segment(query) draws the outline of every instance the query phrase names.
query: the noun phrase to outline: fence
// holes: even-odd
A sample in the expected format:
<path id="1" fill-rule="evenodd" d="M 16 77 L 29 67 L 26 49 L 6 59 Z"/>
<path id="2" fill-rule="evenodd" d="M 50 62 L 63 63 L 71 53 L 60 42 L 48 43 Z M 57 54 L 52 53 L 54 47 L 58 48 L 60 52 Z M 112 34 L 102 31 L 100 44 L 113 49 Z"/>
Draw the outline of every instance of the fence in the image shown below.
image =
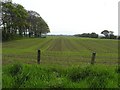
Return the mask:
<path id="1" fill-rule="evenodd" d="M 40 64 L 41 56 L 41 51 L 42 50 L 38 49 L 37 54 L 37 63 Z M 96 52 L 93 52 L 92 55 L 91 60 L 91 64 L 94 65 L 96 56 Z"/>

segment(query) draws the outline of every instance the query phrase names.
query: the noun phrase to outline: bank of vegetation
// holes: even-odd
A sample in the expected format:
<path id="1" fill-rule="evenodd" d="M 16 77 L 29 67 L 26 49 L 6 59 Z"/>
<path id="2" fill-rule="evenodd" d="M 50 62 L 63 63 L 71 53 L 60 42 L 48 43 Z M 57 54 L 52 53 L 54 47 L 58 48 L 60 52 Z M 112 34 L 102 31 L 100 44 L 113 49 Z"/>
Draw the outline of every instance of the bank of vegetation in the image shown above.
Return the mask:
<path id="1" fill-rule="evenodd" d="M 118 78 L 119 72 L 117 68 L 118 67 L 112 67 L 101 65 L 97 65 L 93 66 L 89 65 L 79 66 L 75 66 L 63 68 L 58 66 L 51 66 L 33 65 L 14 64 L 12 65 L 8 65 L 5 67 L 3 67 L 3 78 L 2 80 L 3 84 L 3 88 L 119 88 L 120 86 L 118 82 Z"/>

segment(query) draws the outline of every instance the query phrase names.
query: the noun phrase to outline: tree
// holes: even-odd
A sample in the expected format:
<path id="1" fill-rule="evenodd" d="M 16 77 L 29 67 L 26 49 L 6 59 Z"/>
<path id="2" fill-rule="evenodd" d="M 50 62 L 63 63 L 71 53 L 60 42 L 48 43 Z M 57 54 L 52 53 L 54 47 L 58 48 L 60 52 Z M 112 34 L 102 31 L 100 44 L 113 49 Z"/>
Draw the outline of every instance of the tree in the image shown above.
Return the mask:
<path id="1" fill-rule="evenodd" d="M 77 34 L 73 36 L 81 37 L 85 37 L 94 38 L 98 38 L 98 34 L 97 34 L 95 32 L 89 33 Z"/>
<path id="2" fill-rule="evenodd" d="M 18 22 L 18 27 L 20 35 L 22 35 L 23 32 L 25 36 L 25 32 L 28 32 L 26 31 L 28 26 L 27 21 L 28 14 L 26 10 L 25 11 L 24 7 L 18 4 L 17 8 L 18 10 L 17 11 L 19 12 L 18 16 L 19 24 Z"/>
<path id="3" fill-rule="evenodd" d="M 109 31 L 109 35 L 110 39 L 116 39 L 118 37 L 113 34 L 114 32 L 113 31 Z"/>
<path id="4" fill-rule="evenodd" d="M 28 21 L 30 24 L 29 32 L 29 36 L 32 36 L 30 35 L 34 33 L 34 36 L 37 37 L 41 37 L 42 32 L 43 33 L 47 33 L 50 32 L 49 28 L 47 24 L 42 18 L 41 16 L 40 18 L 40 16 L 37 12 L 33 11 L 28 11 L 29 15 Z"/>
<path id="5" fill-rule="evenodd" d="M 116 39 L 118 37 L 113 34 L 115 32 L 111 31 L 105 30 L 100 33 L 103 34 L 104 34 L 106 38 L 112 39 Z"/>
<path id="6" fill-rule="evenodd" d="M 93 31 L 90 35 L 91 38 L 98 38 L 98 34 L 97 34 L 94 32 Z"/>
<path id="7" fill-rule="evenodd" d="M 22 28 L 26 26 L 27 24 L 26 19 L 28 15 L 27 11 L 26 11 L 22 5 L 18 4 L 13 4 L 10 2 L 6 2 L 8 3 L 2 3 L 2 12 L 3 10 L 2 14 L 3 18 L 2 18 L 4 30 L 3 28 L 4 32 L 6 30 L 7 33 L 16 33 L 16 29 L 18 29 L 21 34 L 22 32 Z"/>
<path id="8" fill-rule="evenodd" d="M 109 34 L 112 35 L 113 35 L 114 32 L 113 31 L 109 31 Z"/>
<path id="9" fill-rule="evenodd" d="M 107 39 L 109 35 L 109 31 L 107 30 L 105 30 L 100 33 L 103 34 L 104 34 Z"/>
<path id="10" fill-rule="evenodd" d="M 24 8 L 22 5 L 14 3 L 14 4 L 11 2 L 2 2 L 2 20 L 0 22 L 0 26 L 2 26 L 2 33 L 3 31 L 2 37 L 3 37 L 2 39 L 6 40 L 12 38 L 10 37 L 15 36 L 19 34 L 19 36 L 27 36 L 29 32 L 29 37 L 33 36 L 37 37 L 41 37 L 42 33 L 46 33 L 50 32 L 49 28 L 47 24 L 42 18 L 39 13 L 38 13 L 35 11 L 28 11 L 25 9 Z"/>

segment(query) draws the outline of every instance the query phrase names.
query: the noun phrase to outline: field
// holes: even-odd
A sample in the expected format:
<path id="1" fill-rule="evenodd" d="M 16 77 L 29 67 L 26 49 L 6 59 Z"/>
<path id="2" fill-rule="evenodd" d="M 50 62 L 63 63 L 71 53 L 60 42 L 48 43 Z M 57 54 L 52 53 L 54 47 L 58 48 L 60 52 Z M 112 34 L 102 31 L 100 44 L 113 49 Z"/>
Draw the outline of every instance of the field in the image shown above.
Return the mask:
<path id="1" fill-rule="evenodd" d="M 19 62 L 31 64 L 36 64 L 37 60 L 37 50 L 40 49 L 41 51 L 41 64 L 56 64 L 66 66 L 76 64 L 90 63 L 92 52 L 96 52 L 96 63 L 107 64 L 111 65 L 116 64 L 117 64 L 118 60 L 118 42 L 117 40 L 93 39 L 85 38 L 67 37 L 50 37 L 46 38 L 36 38 L 19 40 L 15 41 L 7 42 L 3 43 L 3 48 L 2 52 L 3 52 L 2 56 L 3 60 L 3 65 L 8 64 L 14 63 L 15 62 Z"/>
<path id="2" fill-rule="evenodd" d="M 118 82 L 118 74 L 119 70 L 117 69 L 118 57 L 118 40 L 102 39 L 81 38 L 75 37 L 65 37 L 61 36 L 57 37 L 58 36 L 54 37 L 50 36 L 52 37 L 42 38 L 38 38 L 24 39 L 6 42 L 3 43 L 2 52 L 3 74 L 3 88 L 14 88 L 12 87 L 21 88 L 25 87 L 30 88 L 107 88 L 117 88 L 120 86 Z M 92 53 L 96 51 L 96 56 L 95 65 L 90 65 Z M 37 63 L 37 50 L 40 49 L 41 51 L 41 61 L 39 65 Z"/>

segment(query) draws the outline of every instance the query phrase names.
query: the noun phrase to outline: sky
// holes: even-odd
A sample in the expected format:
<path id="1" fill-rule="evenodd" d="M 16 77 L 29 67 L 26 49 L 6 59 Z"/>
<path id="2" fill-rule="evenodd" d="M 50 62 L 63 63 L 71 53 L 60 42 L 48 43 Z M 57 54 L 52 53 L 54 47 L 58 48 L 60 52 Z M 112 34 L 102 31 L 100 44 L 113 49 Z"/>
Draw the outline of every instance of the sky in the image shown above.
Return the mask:
<path id="1" fill-rule="evenodd" d="M 118 1 L 120 0 L 12 0 L 13 3 L 17 3 L 23 5 L 25 9 L 30 10 L 32 10 L 38 12 L 42 18 L 46 21 L 50 29 L 50 33 L 48 34 L 59 34 L 70 35 L 86 33 L 90 33 L 94 32 L 98 34 L 99 34 L 104 30 L 114 31 L 114 35 L 118 35 Z"/>

